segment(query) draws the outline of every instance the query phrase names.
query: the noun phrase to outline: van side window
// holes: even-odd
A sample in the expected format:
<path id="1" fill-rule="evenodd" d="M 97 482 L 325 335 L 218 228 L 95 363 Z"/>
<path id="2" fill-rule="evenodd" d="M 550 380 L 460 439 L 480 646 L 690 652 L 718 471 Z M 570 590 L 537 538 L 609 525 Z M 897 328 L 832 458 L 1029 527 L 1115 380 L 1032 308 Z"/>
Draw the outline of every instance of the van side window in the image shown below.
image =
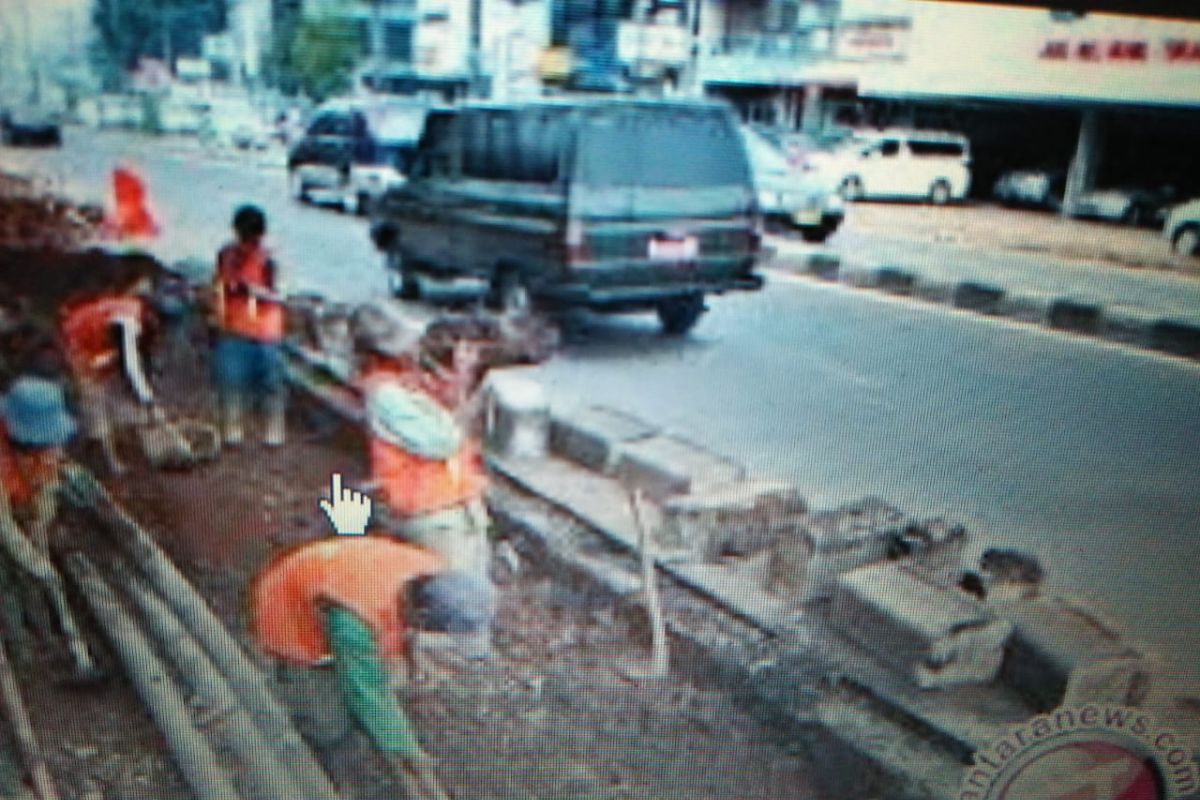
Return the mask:
<path id="1" fill-rule="evenodd" d="M 884 140 L 877 146 L 882 157 L 894 157 L 898 155 L 900 148 L 900 143 L 896 140 Z"/>
<path id="2" fill-rule="evenodd" d="M 321 114 L 314 119 L 310 124 L 307 130 L 307 135 L 314 136 L 331 135 L 333 128 L 333 114 Z"/>
<path id="3" fill-rule="evenodd" d="M 912 139 L 909 143 L 910 150 L 915 157 L 951 157 L 958 158 L 963 156 L 964 149 L 961 143 L 946 141 L 933 141 Z"/>
<path id="4" fill-rule="evenodd" d="M 519 181 L 545 184 L 558 182 L 559 166 L 565 128 L 562 115 L 543 112 L 520 113 L 516 118 L 517 155 L 514 179 Z"/>

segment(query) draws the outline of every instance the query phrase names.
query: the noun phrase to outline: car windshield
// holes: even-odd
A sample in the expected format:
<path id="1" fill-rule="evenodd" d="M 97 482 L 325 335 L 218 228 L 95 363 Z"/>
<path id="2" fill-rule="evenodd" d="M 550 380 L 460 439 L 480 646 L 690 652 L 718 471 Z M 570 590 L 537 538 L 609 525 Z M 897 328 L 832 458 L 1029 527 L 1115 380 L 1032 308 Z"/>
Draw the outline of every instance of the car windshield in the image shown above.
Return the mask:
<path id="1" fill-rule="evenodd" d="M 709 108 L 693 109 L 673 107 L 660 109 L 638 108 L 626 113 L 597 113 L 588 120 L 581 141 L 580 164 L 584 181 L 591 186 L 632 186 L 662 188 L 707 187 L 743 184 L 748 180 L 746 160 L 734 126 L 723 112 Z"/>
<path id="2" fill-rule="evenodd" d="M 744 127 L 742 131 L 753 170 L 757 172 L 787 172 L 789 168 L 788 160 L 782 151 L 762 134 L 753 129 Z"/>

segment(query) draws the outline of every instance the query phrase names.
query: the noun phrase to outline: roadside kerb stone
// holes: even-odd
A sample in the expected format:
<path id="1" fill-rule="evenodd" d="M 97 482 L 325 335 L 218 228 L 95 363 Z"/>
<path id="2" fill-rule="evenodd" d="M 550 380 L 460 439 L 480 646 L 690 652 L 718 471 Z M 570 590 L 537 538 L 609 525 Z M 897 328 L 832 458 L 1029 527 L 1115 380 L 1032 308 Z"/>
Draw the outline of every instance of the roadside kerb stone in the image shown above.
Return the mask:
<path id="1" fill-rule="evenodd" d="M 1166 319 L 1158 321 L 1152 328 L 1152 347 L 1167 353 L 1193 358 L 1200 358 L 1200 325 Z"/>
<path id="2" fill-rule="evenodd" d="M 658 434 L 659 428 L 630 415 L 605 407 L 591 406 L 584 408 L 552 412 L 550 423 L 550 448 L 552 452 L 602 474 L 612 475 L 616 467 L 621 446 Z"/>
<path id="3" fill-rule="evenodd" d="M 957 284 L 954 291 L 953 304 L 957 308 L 985 314 L 995 314 L 997 306 L 1007 292 L 1002 288 L 972 281 Z"/>
<path id="4" fill-rule="evenodd" d="M 548 401 L 540 383 L 514 372 L 497 372 L 488 377 L 485 389 L 486 446 L 492 451 L 511 457 L 534 458 L 544 457 L 548 450 L 550 422 Z"/>
<path id="5" fill-rule="evenodd" d="M 1051 303 L 1047 314 L 1046 323 L 1049 327 L 1070 332 L 1089 335 L 1095 334 L 1101 329 L 1103 322 L 1103 315 L 1101 307 L 1097 305 L 1069 298 L 1058 298 Z"/>
<path id="6" fill-rule="evenodd" d="M 1015 624 L 1015 629 L 1000 675 L 1000 681 L 1016 690 L 1040 711 L 1088 703 L 1136 705 L 1148 687 L 1149 678 L 1146 658 L 1093 616 L 1060 600 L 1034 599 L 995 606 L 996 613 Z"/>
<path id="7" fill-rule="evenodd" d="M 618 447 L 615 476 L 628 486 L 641 489 L 649 499 L 661 504 L 668 497 L 690 493 L 702 487 L 713 487 L 745 478 L 746 472 L 743 466 L 731 460 L 677 437 L 660 434 L 621 443 Z"/>
<path id="8" fill-rule="evenodd" d="M 855 288 L 870 289 L 878 289 L 879 282 L 878 267 L 842 266 L 839 272 L 839 281 L 844 284 Z"/>
<path id="9" fill-rule="evenodd" d="M 1154 334 L 1154 325 L 1160 321 L 1159 315 L 1141 309 L 1122 306 L 1107 306 L 1104 311 L 1104 323 L 1098 335 L 1103 339 L 1125 345 L 1147 348 L 1153 346 Z"/>
<path id="10" fill-rule="evenodd" d="M 991 307 L 990 313 L 1020 322 L 1039 325 L 1044 325 L 1048 322 L 1052 301 L 1052 297 L 1038 294 L 1005 292 Z"/>
<path id="11" fill-rule="evenodd" d="M 912 297 L 922 301 L 937 304 L 952 305 L 955 291 L 955 284 L 929 280 L 918 274 L 915 278 L 912 289 Z"/>
<path id="12" fill-rule="evenodd" d="M 812 275 L 823 280 L 836 282 L 839 278 L 841 260 L 839 256 L 826 254 L 815 254 L 808 257 L 805 266 L 807 272 Z"/>
<path id="13" fill-rule="evenodd" d="M 875 288 L 888 293 L 904 296 L 912 295 L 916 280 L 916 273 L 900 268 L 888 266 L 877 268 L 875 279 Z"/>
<path id="14" fill-rule="evenodd" d="M 838 577 L 843 573 L 888 558 L 892 553 L 896 536 L 905 526 L 906 520 L 900 510 L 876 498 L 866 498 L 855 503 L 809 515 L 795 535 L 778 541 L 772 549 L 765 586 L 772 594 L 804 602 L 827 598 L 833 594 Z"/>
<path id="15" fill-rule="evenodd" d="M 919 687 L 930 688 L 948 685 L 983 684 L 993 680 L 1001 668 L 1005 643 L 1012 631 L 1012 624 L 992 616 L 985 607 L 958 590 L 934 585 L 896 563 L 883 563 L 864 567 L 842 575 L 838 580 L 829 614 L 832 623 L 882 661 L 909 675 Z"/>
<path id="16" fill-rule="evenodd" d="M 675 541 L 679 547 L 691 550 L 703 561 L 713 563 L 723 557 L 742 557 L 758 553 L 770 547 L 801 524 L 807 511 L 806 502 L 798 489 L 789 483 L 755 480 L 739 480 L 709 490 L 666 499 L 663 506 L 664 538 Z"/>

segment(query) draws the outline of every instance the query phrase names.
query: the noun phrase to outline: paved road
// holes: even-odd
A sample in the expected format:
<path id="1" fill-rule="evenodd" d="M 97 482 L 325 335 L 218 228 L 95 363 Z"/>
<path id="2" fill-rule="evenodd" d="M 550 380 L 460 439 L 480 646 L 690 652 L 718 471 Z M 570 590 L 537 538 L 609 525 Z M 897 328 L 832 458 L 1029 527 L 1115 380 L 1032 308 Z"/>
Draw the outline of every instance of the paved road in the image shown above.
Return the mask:
<path id="1" fill-rule="evenodd" d="M 609 403 L 655 420 L 722 452 L 735 455 L 762 474 L 795 480 L 817 506 L 874 493 L 919 513 L 947 512 L 969 521 L 979 540 L 1027 548 L 1042 556 L 1055 583 L 1070 587 L 1121 617 L 1127 627 L 1182 663 L 1193 664 L 1200 649 L 1200 613 L 1193 596 L 1200 570 L 1200 401 L 1200 369 L 1189 363 L 866 293 L 793 281 L 777 275 L 762 293 L 716 299 L 694 336 L 682 341 L 661 337 L 651 319 L 587 319 L 561 357 L 541 368 L 556 401 Z M 288 202 L 280 170 L 254 170 L 192 161 L 149 149 L 140 158 L 168 225 L 187 227 L 170 247 L 208 252 L 222 236 L 233 203 L 248 198 L 263 203 L 272 217 L 281 252 L 296 284 L 350 300 L 379 294 L 384 283 L 361 221 Z M 74 180 L 106 170 L 100 159 L 69 151 L 35 157 L 53 163 L 75 163 Z"/>

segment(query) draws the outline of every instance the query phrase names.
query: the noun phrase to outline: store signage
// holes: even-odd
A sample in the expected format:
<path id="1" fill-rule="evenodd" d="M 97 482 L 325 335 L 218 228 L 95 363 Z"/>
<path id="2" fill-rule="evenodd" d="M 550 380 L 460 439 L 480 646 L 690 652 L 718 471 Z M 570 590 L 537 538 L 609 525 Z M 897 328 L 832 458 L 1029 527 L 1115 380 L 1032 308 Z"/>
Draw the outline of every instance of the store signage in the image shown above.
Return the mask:
<path id="1" fill-rule="evenodd" d="M 1076 40 L 1066 39 L 1052 39 L 1044 43 L 1038 57 L 1045 61 L 1099 62 L 1114 63 L 1147 63 L 1152 61 L 1170 64 L 1200 64 L 1200 40 L 1169 38 L 1158 41 L 1151 41 L 1136 39 L 1089 39 Z"/>

